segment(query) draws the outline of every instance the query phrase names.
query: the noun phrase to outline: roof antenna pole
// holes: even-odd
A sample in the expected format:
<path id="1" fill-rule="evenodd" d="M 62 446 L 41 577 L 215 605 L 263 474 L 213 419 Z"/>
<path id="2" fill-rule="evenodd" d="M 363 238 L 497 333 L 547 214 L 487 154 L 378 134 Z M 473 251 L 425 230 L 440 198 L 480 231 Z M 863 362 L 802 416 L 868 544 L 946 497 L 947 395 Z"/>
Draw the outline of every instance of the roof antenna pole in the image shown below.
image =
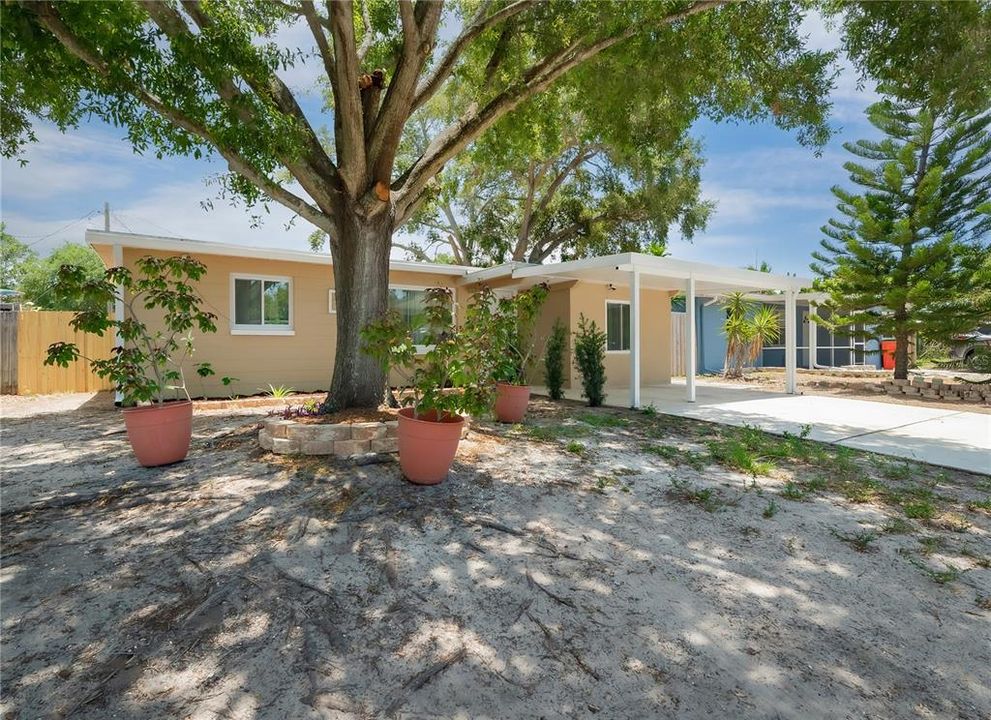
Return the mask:
<path id="1" fill-rule="evenodd" d="M 104 202 L 104 232 L 110 232 L 110 209 L 109 202 Z"/>

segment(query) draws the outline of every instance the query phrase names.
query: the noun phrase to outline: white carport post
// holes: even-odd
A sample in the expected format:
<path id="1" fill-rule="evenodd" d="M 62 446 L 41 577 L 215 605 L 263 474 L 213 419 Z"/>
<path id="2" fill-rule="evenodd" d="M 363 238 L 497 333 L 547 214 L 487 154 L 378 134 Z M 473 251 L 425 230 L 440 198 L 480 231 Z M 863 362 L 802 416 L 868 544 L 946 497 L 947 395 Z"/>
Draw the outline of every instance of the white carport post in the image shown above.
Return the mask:
<path id="1" fill-rule="evenodd" d="M 640 386 L 641 382 L 640 363 L 640 336 L 639 332 L 640 326 L 640 274 L 638 270 L 631 270 L 630 294 L 630 408 L 640 408 Z"/>
<path id="2" fill-rule="evenodd" d="M 697 342 L 696 335 L 696 288 L 694 274 L 690 274 L 687 282 L 686 297 L 686 331 L 684 357 L 686 377 L 686 397 L 689 402 L 695 402 L 696 398 L 695 382 Z"/>
<path id="3" fill-rule="evenodd" d="M 795 394 L 796 387 L 797 349 L 796 326 L 796 292 L 792 288 L 785 291 L 785 391 L 789 394 Z"/>
<path id="4" fill-rule="evenodd" d="M 114 315 L 115 321 L 119 322 L 123 321 L 125 312 L 123 296 L 124 289 L 122 285 L 118 284 L 116 288 L 117 297 L 114 303 Z M 123 266 L 123 252 L 121 244 L 114 244 L 112 247 L 112 262 L 115 267 Z M 115 347 L 122 347 L 123 343 L 119 331 L 115 330 L 115 336 L 114 343 Z M 118 387 L 115 391 L 115 403 L 119 404 L 123 402 L 123 395 Z M 106 226 L 106 230 L 109 231 L 109 220 L 107 220 Z M 109 215 L 109 209 L 105 207 L 105 212 Z"/>
<path id="5" fill-rule="evenodd" d="M 817 360 L 817 309 L 810 301 L 808 314 L 809 334 L 808 353 L 809 353 L 807 366 L 809 370 L 814 370 Z"/>

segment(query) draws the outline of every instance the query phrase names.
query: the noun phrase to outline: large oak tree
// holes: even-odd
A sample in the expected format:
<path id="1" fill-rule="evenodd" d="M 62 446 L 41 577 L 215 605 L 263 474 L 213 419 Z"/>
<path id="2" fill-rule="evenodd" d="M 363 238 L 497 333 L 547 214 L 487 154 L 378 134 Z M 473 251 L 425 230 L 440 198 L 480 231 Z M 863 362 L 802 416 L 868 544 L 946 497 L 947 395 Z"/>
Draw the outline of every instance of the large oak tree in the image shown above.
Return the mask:
<path id="1" fill-rule="evenodd" d="M 16 156 L 33 137 L 31 124 L 39 117 L 66 131 L 90 115 L 125 128 L 134 149 L 166 155 L 219 155 L 227 164 L 224 193 L 247 204 L 278 202 L 329 235 L 338 305 L 336 358 L 326 409 L 378 404 L 385 380 L 377 364 L 360 351 L 360 328 L 387 308 L 388 259 L 393 232 L 415 212 L 444 166 L 500 122 L 533 105 L 539 95 L 559 82 L 570 82 L 585 105 L 615 119 L 647 97 L 682 126 L 701 115 L 716 119 L 769 117 L 813 145 L 824 142 L 831 55 L 805 51 L 799 31 L 803 2 L 727 3 L 716 0 L 656 0 L 652 2 L 595 2 L 514 0 L 311 2 L 299 0 L 149 0 L 142 2 L 5 2 L 2 7 L 2 152 Z M 282 77 L 286 69 L 311 54 L 324 66 L 331 99 L 325 115 L 307 114 Z M 430 101 L 446 95 L 451 99 L 450 121 L 431 135 L 420 153 L 399 153 L 411 118 Z M 272 39 L 290 23 L 304 23 L 312 38 L 312 48 L 282 47 Z"/>

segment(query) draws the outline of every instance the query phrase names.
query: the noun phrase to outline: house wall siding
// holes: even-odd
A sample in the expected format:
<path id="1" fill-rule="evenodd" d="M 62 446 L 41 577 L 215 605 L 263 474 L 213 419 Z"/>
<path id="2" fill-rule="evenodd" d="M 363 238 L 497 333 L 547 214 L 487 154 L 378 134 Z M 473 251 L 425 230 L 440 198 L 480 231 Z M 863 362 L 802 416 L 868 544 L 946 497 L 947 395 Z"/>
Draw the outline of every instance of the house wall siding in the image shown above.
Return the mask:
<path id="1" fill-rule="evenodd" d="M 667 290 L 642 289 L 640 307 L 641 385 L 668 384 L 671 378 L 670 335 L 671 329 L 670 294 Z M 629 287 L 617 287 L 614 291 L 609 285 L 589 282 L 578 282 L 572 287 L 570 295 L 570 314 L 572 331 L 577 331 L 581 313 L 595 322 L 604 332 L 606 327 L 606 300 L 629 301 L 631 296 Z M 630 352 L 606 353 L 606 369 L 607 387 L 628 387 L 630 383 Z M 572 366 L 570 372 L 571 387 L 581 388 L 581 377 Z"/>
<path id="2" fill-rule="evenodd" d="M 198 285 L 206 309 L 217 315 L 217 333 L 194 336 L 195 353 L 190 362 L 210 362 L 217 375 L 201 380 L 189 364 L 186 368 L 186 382 L 191 396 L 224 397 L 232 394 L 251 395 L 268 389 L 269 385 L 294 387 L 300 393 L 327 390 L 332 375 L 337 333 L 337 315 L 329 312 L 328 297 L 334 283 L 331 265 L 202 254 L 192 254 L 207 266 L 207 272 Z M 288 277 L 292 279 L 292 320 L 294 336 L 274 336 L 257 334 L 235 335 L 231 333 L 231 274 Z M 395 271 L 390 274 L 390 284 L 417 287 L 455 287 L 455 277 L 441 274 Z M 174 253 L 124 248 L 124 265 L 133 269 L 138 258 L 149 255 L 164 257 Z M 97 250 L 107 263 L 110 257 L 109 246 L 96 246 Z M 224 376 L 235 377 L 238 381 L 225 387 L 219 379 Z M 462 290 L 456 294 L 459 311 L 464 307 L 464 294 Z M 153 329 L 157 324 L 154 318 L 149 318 L 149 324 Z"/>

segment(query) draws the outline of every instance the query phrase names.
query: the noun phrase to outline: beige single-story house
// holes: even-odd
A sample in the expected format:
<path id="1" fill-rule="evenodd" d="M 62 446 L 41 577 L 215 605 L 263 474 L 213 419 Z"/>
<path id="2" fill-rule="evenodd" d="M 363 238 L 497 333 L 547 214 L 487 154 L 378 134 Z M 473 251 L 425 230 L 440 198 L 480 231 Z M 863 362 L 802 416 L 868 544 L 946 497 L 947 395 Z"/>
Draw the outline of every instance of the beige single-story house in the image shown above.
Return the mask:
<path id="1" fill-rule="evenodd" d="M 774 290 L 783 294 L 786 326 L 795 328 L 795 296 L 812 282 L 807 279 L 678 260 L 635 253 L 627 253 L 541 265 L 513 263 L 487 268 L 392 260 L 390 268 L 390 303 L 412 317 L 422 304 L 424 290 L 431 287 L 450 287 L 460 308 L 481 282 L 503 293 L 546 282 L 551 290 L 537 323 L 537 344 L 540 349 L 558 318 L 573 332 L 582 314 L 595 322 L 607 334 L 606 363 L 607 387 L 614 392 L 628 392 L 631 406 L 640 406 L 640 387 L 670 384 L 672 363 L 671 296 L 685 293 L 689 317 L 684 347 L 688 399 L 695 400 L 695 295 L 714 296 L 728 292 Z M 218 375 L 209 379 L 188 378 L 190 394 L 208 396 L 257 393 L 271 385 L 292 387 L 298 391 L 316 391 L 328 388 L 333 369 L 336 324 L 333 274 L 329 254 L 105 231 L 87 230 L 86 239 L 107 265 L 134 268 L 138 258 L 147 255 L 189 254 L 208 268 L 198 288 L 207 308 L 218 316 L 218 332 L 195 338 L 195 362 L 210 362 Z M 794 393 L 796 358 L 794 341 L 786 348 L 788 391 Z M 580 388 L 580 379 L 568 356 L 566 387 Z M 239 379 L 231 386 L 222 386 L 221 375 Z M 539 362 L 532 383 L 542 384 Z M 123 317 L 123 305 L 115 310 Z"/>

